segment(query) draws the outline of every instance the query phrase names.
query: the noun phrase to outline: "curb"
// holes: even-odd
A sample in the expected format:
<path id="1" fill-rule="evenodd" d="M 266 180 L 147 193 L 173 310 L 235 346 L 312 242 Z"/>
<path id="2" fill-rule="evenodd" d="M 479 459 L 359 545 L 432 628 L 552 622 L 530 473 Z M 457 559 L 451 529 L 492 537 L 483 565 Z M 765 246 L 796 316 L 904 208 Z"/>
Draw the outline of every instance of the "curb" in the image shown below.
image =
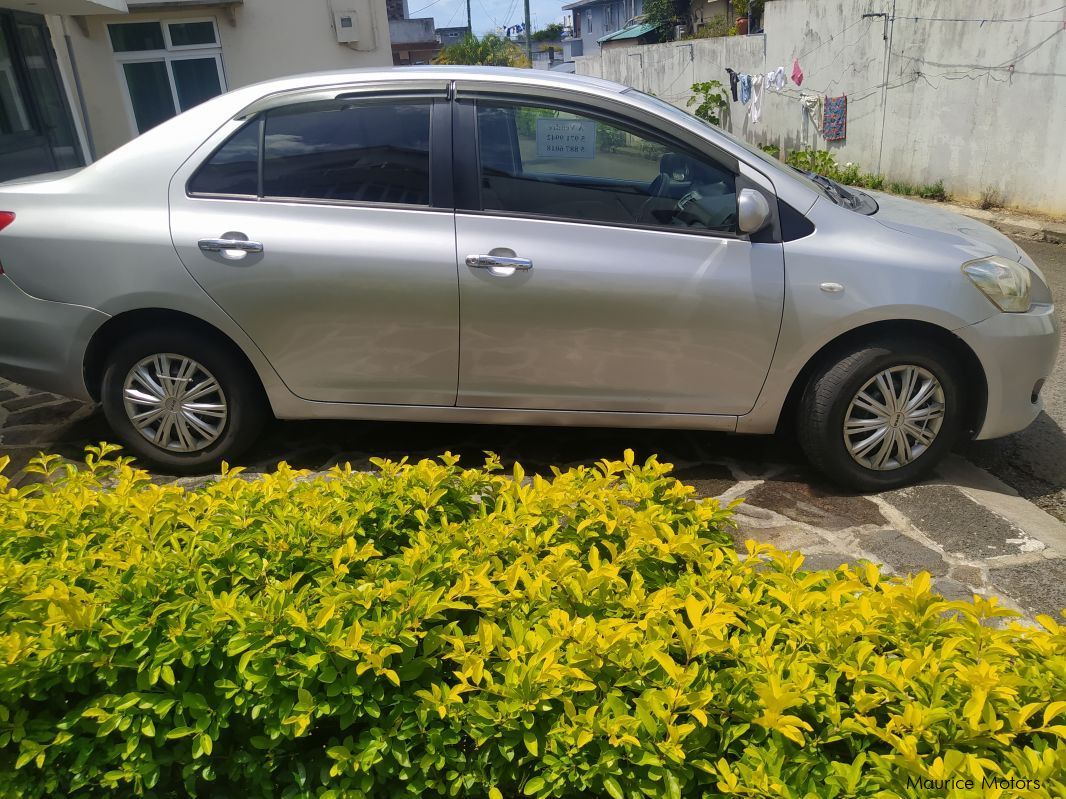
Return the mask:
<path id="1" fill-rule="evenodd" d="M 1066 244 L 1066 223 L 1040 219 L 1004 211 L 984 210 L 950 203 L 910 198 L 938 206 L 946 210 L 980 220 L 1007 234 L 1025 237 L 1034 240 L 1057 244 Z"/>

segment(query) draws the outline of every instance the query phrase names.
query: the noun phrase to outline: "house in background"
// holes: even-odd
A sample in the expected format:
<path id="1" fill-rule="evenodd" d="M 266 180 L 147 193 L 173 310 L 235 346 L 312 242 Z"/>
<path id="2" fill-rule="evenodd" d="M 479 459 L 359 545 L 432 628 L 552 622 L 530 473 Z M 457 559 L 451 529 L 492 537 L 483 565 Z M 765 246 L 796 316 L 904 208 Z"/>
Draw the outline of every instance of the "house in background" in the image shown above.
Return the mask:
<path id="1" fill-rule="evenodd" d="M 454 44 L 464 39 L 470 31 L 469 27 L 465 26 L 436 28 L 437 37 L 442 47 Z"/>
<path id="2" fill-rule="evenodd" d="M 563 10 L 572 12 L 573 26 L 571 52 L 572 56 L 597 55 L 600 49 L 599 39 L 625 28 L 628 22 L 643 12 L 643 0 L 578 0 L 563 6 Z"/>
<path id="3" fill-rule="evenodd" d="M 0 0 L 0 121 L 0 180 L 80 166 L 118 147 L 140 133 L 209 98 L 250 83 L 301 72 L 392 64 L 386 0 L 325 0 L 321 4 L 290 0 Z"/>

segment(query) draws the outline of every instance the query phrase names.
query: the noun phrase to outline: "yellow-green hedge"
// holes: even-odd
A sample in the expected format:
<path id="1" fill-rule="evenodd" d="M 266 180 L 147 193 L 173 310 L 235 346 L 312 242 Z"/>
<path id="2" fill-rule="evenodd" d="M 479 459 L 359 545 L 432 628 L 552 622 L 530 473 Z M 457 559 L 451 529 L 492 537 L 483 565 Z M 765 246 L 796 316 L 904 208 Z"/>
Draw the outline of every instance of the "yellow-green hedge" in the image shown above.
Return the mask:
<path id="1" fill-rule="evenodd" d="M 751 546 L 752 557 L 739 557 L 731 547 L 729 508 L 697 498 L 659 463 L 606 462 L 545 478 L 501 475 L 495 458 L 479 469 L 462 469 L 450 455 L 414 464 L 380 461 L 373 475 L 343 471 L 312 479 L 283 466 L 277 473 L 248 481 L 234 472 L 198 491 L 157 485 L 104 448 L 77 470 L 43 458 L 46 484 L 14 490 L 0 477 L 0 797 L 182 796 L 239 797 L 569 797 L 627 799 L 736 795 L 765 797 L 1066 796 L 1066 629 L 1043 617 L 1043 629 L 989 627 L 1004 612 L 989 601 L 948 602 L 931 592 L 926 574 L 908 582 L 882 578 L 874 567 L 804 573 L 799 556 Z"/>

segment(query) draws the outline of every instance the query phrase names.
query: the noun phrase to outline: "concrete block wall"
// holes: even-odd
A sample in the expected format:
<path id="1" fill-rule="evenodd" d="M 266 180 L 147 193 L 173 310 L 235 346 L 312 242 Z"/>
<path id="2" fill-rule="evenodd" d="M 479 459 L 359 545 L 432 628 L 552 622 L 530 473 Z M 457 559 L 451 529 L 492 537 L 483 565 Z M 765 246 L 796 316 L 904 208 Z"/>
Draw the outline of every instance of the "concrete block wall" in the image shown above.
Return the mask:
<path id="1" fill-rule="evenodd" d="M 763 73 L 782 65 L 791 74 L 793 58 L 798 57 L 806 76 L 802 88 L 789 81 L 784 93 L 766 92 L 761 122 L 752 124 L 742 104 L 733 102 L 722 126 L 753 143 L 778 145 L 786 152 L 806 146 L 829 150 L 840 163 L 853 162 L 865 170 L 917 185 L 941 181 L 959 199 L 977 199 L 986 188 L 998 191 L 1010 207 L 1066 217 L 1066 11 L 1059 0 L 937 0 L 774 0 L 765 5 L 765 35 L 697 40 L 608 50 L 576 60 L 578 74 L 595 75 L 630 85 L 685 108 L 693 82 L 717 79 L 728 87 L 727 66 L 740 72 Z M 800 94 L 848 95 L 848 136 L 845 142 L 826 142 L 800 111 Z M 862 17 L 879 12 L 892 18 L 887 27 L 884 17 Z"/>

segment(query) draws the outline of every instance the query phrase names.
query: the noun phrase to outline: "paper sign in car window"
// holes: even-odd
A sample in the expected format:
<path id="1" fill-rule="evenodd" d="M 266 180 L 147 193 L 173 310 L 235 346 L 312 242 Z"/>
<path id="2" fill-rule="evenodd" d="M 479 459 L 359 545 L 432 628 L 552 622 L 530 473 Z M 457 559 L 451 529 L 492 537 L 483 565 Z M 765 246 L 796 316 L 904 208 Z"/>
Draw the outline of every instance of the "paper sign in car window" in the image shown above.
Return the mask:
<path id="1" fill-rule="evenodd" d="M 537 118 L 537 155 L 541 158 L 554 158 L 595 159 L 596 123 L 591 120 L 584 120 L 545 118 Z"/>

